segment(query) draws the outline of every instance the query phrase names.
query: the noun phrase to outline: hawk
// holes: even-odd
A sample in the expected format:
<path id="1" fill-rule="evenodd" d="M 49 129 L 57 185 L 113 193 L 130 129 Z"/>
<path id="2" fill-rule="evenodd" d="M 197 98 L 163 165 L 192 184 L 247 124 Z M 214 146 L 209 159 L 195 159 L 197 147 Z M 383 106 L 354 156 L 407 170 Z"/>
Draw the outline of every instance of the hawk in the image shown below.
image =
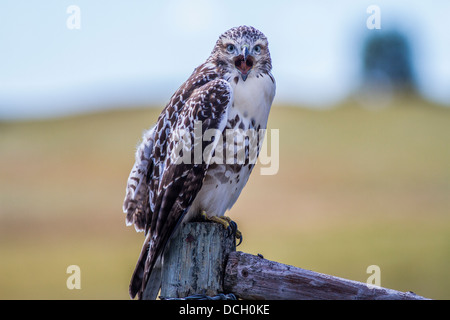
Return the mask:
<path id="1" fill-rule="evenodd" d="M 145 298 L 154 299 L 160 287 L 162 255 L 179 224 L 198 219 L 202 214 L 213 222 L 225 218 L 224 213 L 233 206 L 245 185 L 254 166 L 254 162 L 248 160 L 250 154 L 259 154 L 260 142 L 251 150 L 248 136 L 241 139 L 241 149 L 245 148 L 245 161 L 237 161 L 238 148 L 234 145 L 230 146 L 223 137 L 230 130 L 248 131 L 265 129 L 276 88 L 275 80 L 271 72 L 272 67 L 267 38 L 261 31 L 249 26 L 240 26 L 228 30 L 219 37 L 208 59 L 194 70 L 190 77 L 179 87 L 159 116 L 155 125 L 145 132 L 136 152 L 134 165 L 128 179 L 123 209 L 126 214 L 126 224 L 135 226 L 136 231 L 145 233 L 145 241 L 130 283 L 129 292 L 132 299 L 137 295 L 141 299 L 148 283 L 153 293 Z M 220 153 L 235 156 L 222 162 L 216 160 Z M 209 131 L 215 133 L 212 137 L 197 139 Z"/>

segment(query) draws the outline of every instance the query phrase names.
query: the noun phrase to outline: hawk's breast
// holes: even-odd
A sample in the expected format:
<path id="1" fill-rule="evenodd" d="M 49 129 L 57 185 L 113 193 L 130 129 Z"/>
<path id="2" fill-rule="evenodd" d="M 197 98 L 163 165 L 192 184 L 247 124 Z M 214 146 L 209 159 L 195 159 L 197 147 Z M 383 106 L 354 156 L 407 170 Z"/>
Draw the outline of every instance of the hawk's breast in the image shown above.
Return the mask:
<path id="1" fill-rule="evenodd" d="M 268 117 L 275 92 L 275 82 L 270 74 L 249 76 L 245 82 L 240 78 L 236 81 L 232 80 L 230 83 L 233 89 L 233 98 L 228 111 L 228 119 L 226 128 L 222 135 L 222 162 L 211 164 L 204 179 L 203 185 L 192 205 L 189 216 L 195 215 L 203 209 L 209 216 L 223 216 L 227 210 L 233 206 L 247 182 L 256 161 L 256 157 L 251 155 L 258 155 L 261 142 L 257 140 L 264 138 L 260 133 L 260 129 L 266 129 Z M 220 161 L 220 156 L 215 159 Z M 257 142 L 253 140 L 256 136 Z"/>

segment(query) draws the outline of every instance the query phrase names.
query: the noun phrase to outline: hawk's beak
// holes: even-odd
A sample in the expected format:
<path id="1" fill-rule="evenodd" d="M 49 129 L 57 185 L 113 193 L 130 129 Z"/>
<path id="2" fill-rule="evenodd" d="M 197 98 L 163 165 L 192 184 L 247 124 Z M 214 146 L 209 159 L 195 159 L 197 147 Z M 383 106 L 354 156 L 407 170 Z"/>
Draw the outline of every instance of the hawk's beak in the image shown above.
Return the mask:
<path id="1" fill-rule="evenodd" d="M 244 60 L 248 60 L 247 59 L 249 55 L 249 46 L 247 45 L 243 45 L 242 48 L 242 52 Z"/>
<path id="2" fill-rule="evenodd" d="M 249 46 L 247 45 L 243 45 L 241 49 L 242 49 L 242 54 L 236 57 L 235 60 L 235 65 L 241 75 L 242 80 L 245 82 L 253 66 L 253 57 L 249 55 Z"/>

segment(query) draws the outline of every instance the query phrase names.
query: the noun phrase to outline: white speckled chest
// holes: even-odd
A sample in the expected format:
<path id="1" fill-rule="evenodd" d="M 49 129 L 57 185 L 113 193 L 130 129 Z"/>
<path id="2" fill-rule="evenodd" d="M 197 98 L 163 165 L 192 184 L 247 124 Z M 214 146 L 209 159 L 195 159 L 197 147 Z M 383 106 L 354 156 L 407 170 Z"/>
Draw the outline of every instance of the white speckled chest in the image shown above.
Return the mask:
<path id="1" fill-rule="evenodd" d="M 246 148 L 246 160 L 244 164 L 237 162 L 235 158 L 233 163 L 226 155 L 226 148 L 235 148 L 227 143 L 227 132 L 222 133 L 224 148 L 222 164 L 211 164 L 204 180 L 203 185 L 192 205 L 192 206 L 186 218 L 189 219 L 203 210 L 210 216 L 223 216 L 227 210 L 233 206 L 247 182 L 255 163 L 248 159 L 249 148 Z M 271 106 L 275 93 L 275 82 L 273 76 L 269 74 L 259 74 L 248 78 L 245 82 L 238 78 L 231 79 L 230 83 L 233 89 L 233 99 L 230 103 L 231 105 L 228 111 L 228 121 L 225 131 L 230 130 L 240 130 L 241 133 L 251 131 L 258 133 L 260 129 L 266 129 L 269 114 Z M 258 147 L 259 144 L 252 144 L 251 147 Z M 259 149 L 255 153 L 259 154 Z"/>

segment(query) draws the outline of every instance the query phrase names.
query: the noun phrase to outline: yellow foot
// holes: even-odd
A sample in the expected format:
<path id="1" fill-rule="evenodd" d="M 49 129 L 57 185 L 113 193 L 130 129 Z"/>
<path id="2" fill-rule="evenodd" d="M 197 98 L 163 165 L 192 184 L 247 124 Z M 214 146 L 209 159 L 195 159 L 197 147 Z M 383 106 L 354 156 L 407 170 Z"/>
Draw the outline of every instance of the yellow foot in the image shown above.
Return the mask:
<path id="1" fill-rule="evenodd" d="M 241 244 L 242 240 L 242 233 L 238 230 L 236 222 L 235 222 L 230 218 L 226 216 L 219 217 L 215 216 L 208 216 L 205 211 L 202 211 L 201 215 L 204 220 L 218 223 L 222 225 L 228 230 L 229 234 L 233 234 L 237 240 L 238 238 L 240 242 L 236 245 L 238 246 Z"/>

